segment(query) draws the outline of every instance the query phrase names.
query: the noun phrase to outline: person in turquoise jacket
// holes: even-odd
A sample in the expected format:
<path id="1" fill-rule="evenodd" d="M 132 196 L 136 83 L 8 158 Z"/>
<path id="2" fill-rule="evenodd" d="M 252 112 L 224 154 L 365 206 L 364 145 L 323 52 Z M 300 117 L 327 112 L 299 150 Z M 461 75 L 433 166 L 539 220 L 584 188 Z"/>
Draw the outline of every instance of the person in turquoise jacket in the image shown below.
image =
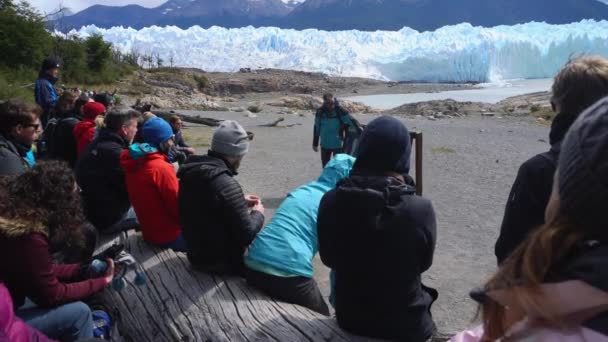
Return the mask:
<path id="1" fill-rule="evenodd" d="M 313 259 L 318 251 L 317 224 L 317 217 L 320 201 L 323 195 L 335 187 L 338 181 L 348 176 L 355 160 L 352 156 L 344 154 L 338 154 L 326 166 L 317 180 L 301 186 L 290 193 L 278 209 L 270 223 L 266 225 L 251 244 L 245 256 L 245 264 L 248 269 L 246 276 L 249 284 L 256 287 L 273 297 L 283 301 L 304 306 L 325 315 L 329 316 L 329 310 L 313 277 L 314 272 Z"/>
<path id="2" fill-rule="evenodd" d="M 337 154 L 343 152 L 345 134 L 352 130 L 359 131 L 359 127 L 354 122 L 349 112 L 339 105 L 331 93 L 323 94 L 323 105 L 317 111 L 315 115 L 313 138 L 313 151 L 318 152 L 319 141 L 321 146 L 321 154 L 322 166 L 324 167 L 331 158 Z"/>

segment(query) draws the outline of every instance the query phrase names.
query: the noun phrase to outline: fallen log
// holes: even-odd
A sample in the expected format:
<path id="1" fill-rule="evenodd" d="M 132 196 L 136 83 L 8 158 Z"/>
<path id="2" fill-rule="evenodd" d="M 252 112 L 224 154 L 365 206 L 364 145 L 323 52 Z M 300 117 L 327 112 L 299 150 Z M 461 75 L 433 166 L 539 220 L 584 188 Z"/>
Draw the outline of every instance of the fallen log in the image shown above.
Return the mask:
<path id="1" fill-rule="evenodd" d="M 102 299 L 110 312 L 119 312 L 115 317 L 121 337 L 127 341 L 304 341 L 312 342 L 343 341 L 378 341 L 353 336 L 340 329 L 334 319 L 326 317 L 302 307 L 273 300 L 247 285 L 245 281 L 239 278 L 215 276 L 196 271 L 190 265 L 185 254 L 156 248 L 144 242 L 139 233 L 130 232 L 120 234 L 101 243 L 100 251 L 119 241 L 125 244 L 128 251 L 142 264 L 147 278 L 146 283 L 140 286 L 135 285 L 133 273 L 125 276 L 127 286 L 120 291 L 108 288 L 102 295 Z"/>

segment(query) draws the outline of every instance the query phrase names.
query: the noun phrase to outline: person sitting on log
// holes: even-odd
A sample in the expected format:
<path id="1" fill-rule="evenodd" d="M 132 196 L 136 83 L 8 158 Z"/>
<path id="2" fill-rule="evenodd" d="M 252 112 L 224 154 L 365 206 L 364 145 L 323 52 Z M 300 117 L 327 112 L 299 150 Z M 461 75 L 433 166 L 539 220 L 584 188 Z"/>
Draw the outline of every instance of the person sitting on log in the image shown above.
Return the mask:
<path id="1" fill-rule="evenodd" d="M 603 97 L 608 96 L 608 59 L 595 56 L 588 56 L 575 59 L 567 63 L 561 71 L 556 75 L 552 89 L 552 95 L 551 102 L 553 109 L 557 114 L 552 123 L 549 137 L 551 146 L 549 151 L 536 155 L 521 165 L 511 190 L 505 210 L 499 237 L 495 245 L 495 254 L 500 265 L 532 231 L 545 223 L 544 211 L 549 200 L 553 183 L 553 176 L 558 162 L 561 144 L 570 127 L 581 113 L 587 108 Z"/>
<path id="2" fill-rule="evenodd" d="M 113 261 L 107 260 L 110 266 L 105 274 L 100 277 L 89 279 L 82 273 L 80 264 L 55 264 L 52 260 L 50 252 L 50 244 L 59 241 L 67 245 L 82 245 L 84 239 L 80 226 L 83 219 L 81 209 L 79 189 L 72 172 L 65 163 L 57 161 L 40 162 L 30 170 L 16 177 L 4 178 L 0 187 L 0 261 L 0 277 L 5 283 L 17 308 L 16 314 L 28 324 L 54 339 L 69 341 L 93 337 L 93 322 L 90 308 L 80 301 L 102 290 L 111 283 L 114 273 Z"/>
<path id="3" fill-rule="evenodd" d="M 175 137 L 175 146 L 177 150 L 187 155 L 191 155 L 195 153 L 195 149 L 186 144 L 183 137 L 182 132 L 183 123 L 180 117 L 176 115 L 170 117 L 169 122 L 173 130 Z"/>
<path id="4" fill-rule="evenodd" d="M 82 196 L 86 215 L 89 221 L 96 227 L 99 232 L 109 234 L 138 227 L 139 223 L 129 200 L 125 178 L 125 174 L 120 163 L 120 156 L 131 144 L 137 132 L 137 125 L 141 114 L 133 109 L 116 107 L 104 117 L 105 127 L 100 130 L 97 137 L 85 150 L 77 164 L 76 170 L 76 176 L 79 184 L 82 189 Z"/>
<path id="5" fill-rule="evenodd" d="M 174 167 L 169 160 L 168 155 L 174 143 L 172 129 L 166 121 L 157 117 L 153 117 L 145 122 L 142 128 L 142 133 L 145 143 L 140 144 L 136 143 L 131 145 L 128 150 L 122 152 L 120 161 L 125 173 L 129 198 L 138 219 L 144 240 L 154 245 L 179 251 L 186 252 L 186 246 L 180 226 L 177 201 L 179 186 Z"/>
<path id="6" fill-rule="evenodd" d="M 74 126 L 74 134 L 77 144 L 77 153 L 79 158 L 85 149 L 93 140 L 95 138 L 97 123 L 96 124 L 97 117 L 105 115 L 106 108 L 103 104 L 96 102 L 89 102 L 84 105 L 82 109 L 83 120 Z"/>
<path id="7" fill-rule="evenodd" d="M 436 330 L 430 311 L 431 306 L 438 296 L 437 291 L 422 285 L 421 274 L 432 266 L 436 239 L 436 219 L 431 201 L 416 195 L 413 179 L 408 175 L 411 149 L 410 134 L 401 121 L 389 116 L 382 116 L 372 121 L 363 131 L 352 171 L 349 177 L 339 182 L 336 188 L 324 195 L 320 204 L 317 224 L 320 256 L 323 263 L 335 271 L 335 309 L 339 326 L 352 333 L 369 337 L 405 341 L 427 341 Z"/>
<path id="8" fill-rule="evenodd" d="M 551 195 L 545 213 L 545 224 L 531 232 L 524 242 L 511 253 L 485 285 L 471 293 L 471 297 L 480 304 L 482 326 L 459 334 L 450 341 L 459 342 L 500 341 L 561 341 L 565 342 L 608 341 L 608 228 L 608 102 L 608 98 L 604 98 L 581 114 L 571 126 L 562 143 Z"/>
<path id="9" fill-rule="evenodd" d="M 337 154 L 326 166 L 317 180 L 301 186 L 290 193 L 278 209 L 270 223 L 265 226 L 249 247 L 245 259 L 245 263 L 248 268 L 246 276 L 248 283 L 260 289 L 269 295 L 283 301 L 304 306 L 327 316 L 331 314 L 314 279 L 313 259 L 318 250 L 317 227 L 317 217 L 320 200 L 324 194 L 335 187 L 337 182 L 349 175 L 355 159 L 345 154 Z"/>
<path id="10" fill-rule="evenodd" d="M 32 150 L 34 144 L 43 132 L 40 117 L 42 111 L 38 105 L 30 105 L 20 100 L 10 100 L 0 105 L 0 176 L 12 176 L 21 174 L 32 167 L 35 163 L 35 159 Z"/>
<path id="11" fill-rule="evenodd" d="M 188 248 L 188 258 L 197 269 L 216 274 L 243 274 L 244 270 L 243 257 L 245 250 L 253 240 L 264 224 L 264 208 L 258 196 L 245 196 L 239 183 L 234 179 L 243 158 L 247 154 L 249 147 L 249 138 L 247 133 L 238 122 L 229 120 L 221 123 L 214 133 L 208 154 L 203 156 L 191 156 L 178 172 L 180 180 L 179 207 L 180 218 Z"/>
<path id="12" fill-rule="evenodd" d="M 314 152 L 318 152 L 319 141 L 321 146 L 321 154 L 322 166 L 324 167 L 334 154 L 343 153 L 345 125 L 354 129 L 358 128 L 347 111 L 339 105 L 331 93 L 327 93 L 323 95 L 323 105 L 316 111 L 314 124 L 313 137 L 313 142 L 312 144 Z"/>

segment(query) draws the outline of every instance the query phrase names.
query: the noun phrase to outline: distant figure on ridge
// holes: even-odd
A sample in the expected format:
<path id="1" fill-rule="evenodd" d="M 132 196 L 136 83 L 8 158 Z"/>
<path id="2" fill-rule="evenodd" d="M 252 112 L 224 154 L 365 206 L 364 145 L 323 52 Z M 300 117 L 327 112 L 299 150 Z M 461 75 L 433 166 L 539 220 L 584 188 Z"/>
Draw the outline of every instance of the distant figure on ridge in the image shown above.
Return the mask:
<path id="1" fill-rule="evenodd" d="M 315 117 L 312 146 L 314 151 L 318 152 L 319 142 L 321 146 L 321 154 L 322 166 L 324 167 L 331 158 L 335 155 L 343 152 L 345 133 L 350 129 L 358 129 L 358 126 L 354 123 L 349 114 L 343 107 L 339 106 L 331 93 L 327 93 L 323 95 L 323 105 L 316 112 Z M 346 131 L 345 126 L 349 128 Z"/>
<path id="2" fill-rule="evenodd" d="M 322 195 L 336 187 L 336 183 L 349 175 L 355 159 L 345 154 L 337 154 L 326 166 L 318 179 L 299 187 L 290 193 L 277 210 L 270 223 L 265 226 L 252 243 L 245 258 L 245 263 L 248 268 L 247 277 L 248 283 L 262 290 L 272 297 L 291 303 L 301 305 L 327 316 L 330 312 L 313 277 L 314 273 L 313 260 L 318 251 L 317 224 L 318 210 Z"/>
<path id="3" fill-rule="evenodd" d="M 42 109 L 41 120 L 44 127 L 51 116 L 52 112 L 57 104 L 58 96 L 54 86 L 58 80 L 60 67 L 59 59 L 50 57 L 43 60 L 40 72 L 39 73 L 38 78 L 35 84 L 35 101 Z"/>
<path id="4" fill-rule="evenodd" d="M 249 138 L 247 133 L 237 121 L 226 120 L 214 132 L 209 153 L 203 156 L 191 156 L 178 172 L 180 182 L 179 205 L 180 218 L 188 248 L 188 258 L 195 267 L 203 271 L 218 274 L 243 274 L 244 270 L 243 257 L 245 250 L 253 240 L 264 224 L 264 207 L 257 196 L 245 196 L 239 183 L 234 179 L 242 160 L 249 150 Z"/>
<path id="5" fill-rule="evenodd" d="M 557 115 L 554 119 L 551 127 L 550 138 L 551 149 L 547 152 L 535 156 L 522 164 L 512 188 L 506 207 L 500 234 L 495 246 L 495 253 L 499 264 L 503 262 L 535 228 L 542 226 L 545 222 L 544 212 L 548 202 L 553 186 L 553 178 L 559 158 L 562 142 L 570 127 L 583 111 L 600 99 L 608 95 L 608 59 L 601 57 L 581 57 L 568 62 L 560 72 L 556 75 L 552 89 L 552 106 Z"/>
<path id="6" fill-rule="evenodd" d="M 382 116 L 372 121 L 363 131 L 355 163 L 349 177 L 338 182 L 337 187 L 323 196 L 319 209 L 318 222 L 319 251 L 323 263 L 335 271 L 335 305 L 337 321 L 340 327 L 354 334 L 383 339 L 416 342 L 426 342 L 436 330 L 430 310 L 438 295 L 437 291 L 421 284 L 421 274 L 431 267 L 436 243 L 436 218 L 431 201 L 416 195 L 413 179 L 408 175 L 411 151 L 410 136 L 406 127 L 398 120 L 389 116 Z"/>

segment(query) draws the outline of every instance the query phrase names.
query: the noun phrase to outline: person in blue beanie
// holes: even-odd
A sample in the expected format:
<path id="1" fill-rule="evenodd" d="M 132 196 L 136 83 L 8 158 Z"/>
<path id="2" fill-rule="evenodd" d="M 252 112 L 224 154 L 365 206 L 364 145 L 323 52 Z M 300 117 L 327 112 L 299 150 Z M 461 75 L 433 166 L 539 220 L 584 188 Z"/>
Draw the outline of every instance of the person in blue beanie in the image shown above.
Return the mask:
<path id="1" fill-rule="evenodd" d="M 58 80 L 60 67 L 59 60 L 52 57 L 44 59 L 37 79 L 35 83 L 35 102 L 41 107 L 43 112 L 41 118 L 42 123 L 44 127 L 50 118 L 52 112 L 57 104 L 58 96 L 54 86 Z"/>
<path id="2" fill-rule="evenodd" d="M 431 306 L 438 296 L 437 291 L 423 285 L 420 275 L 431 267 L 436 241 L 436 221 L 433 206 L 429 200 L 416 195 L 414 182 L 409 175 L 411 144 L 408 129 L 398 120 L 389 116 L 382 116 L 370 122 L 364 130 L 356 154 L 356 159 L 350 176 L 340 181 L 335 189 L 328 192 L 321 200 L 317 224 L 320 257 L 323 263 L 335 271 L 335 307 L 338 324 L 344 329 L 354 334 L 384 339 L 416 342 L 428 340 L 436 330 L 430 311 Z"/>
<path id="3" fill-rule="evenodd" d="M 178 197 L 179 185 L 175 170 L 168 157 L 174 142 L 173 132 L 170 125 L 164 119 L 153 117 L 145 122 L 142 128 L 144 143 L 140 144 L 133 144 L 121 154 L 121 165 L 124 170 L 129 198 L 139 222 L 144 240 L 158 246 L 184 252 L 188 249 L 182 235 L 178 212 Z"/>
<path id="4" fill-rule="evenodd" d="M 270 223 L 266 225 L 251 244 L 245 257 L 245 264 L 248 268 L 247 277 L 248 283 L 260 289 L 269 295 L 283 301 L 304 306 L 329 317 L 329 310 L 314 279 L 313 259 L 318 250 L 317 227 L 317 215 L 321 198 L 328 191 L 334 188 L 337 182 L 348 176 L 354 163 L 355 159 L 347 154 L 337 154 L 326 166 L 317 180 L 301 186 L 290 193 L 280 206 Z"/>

